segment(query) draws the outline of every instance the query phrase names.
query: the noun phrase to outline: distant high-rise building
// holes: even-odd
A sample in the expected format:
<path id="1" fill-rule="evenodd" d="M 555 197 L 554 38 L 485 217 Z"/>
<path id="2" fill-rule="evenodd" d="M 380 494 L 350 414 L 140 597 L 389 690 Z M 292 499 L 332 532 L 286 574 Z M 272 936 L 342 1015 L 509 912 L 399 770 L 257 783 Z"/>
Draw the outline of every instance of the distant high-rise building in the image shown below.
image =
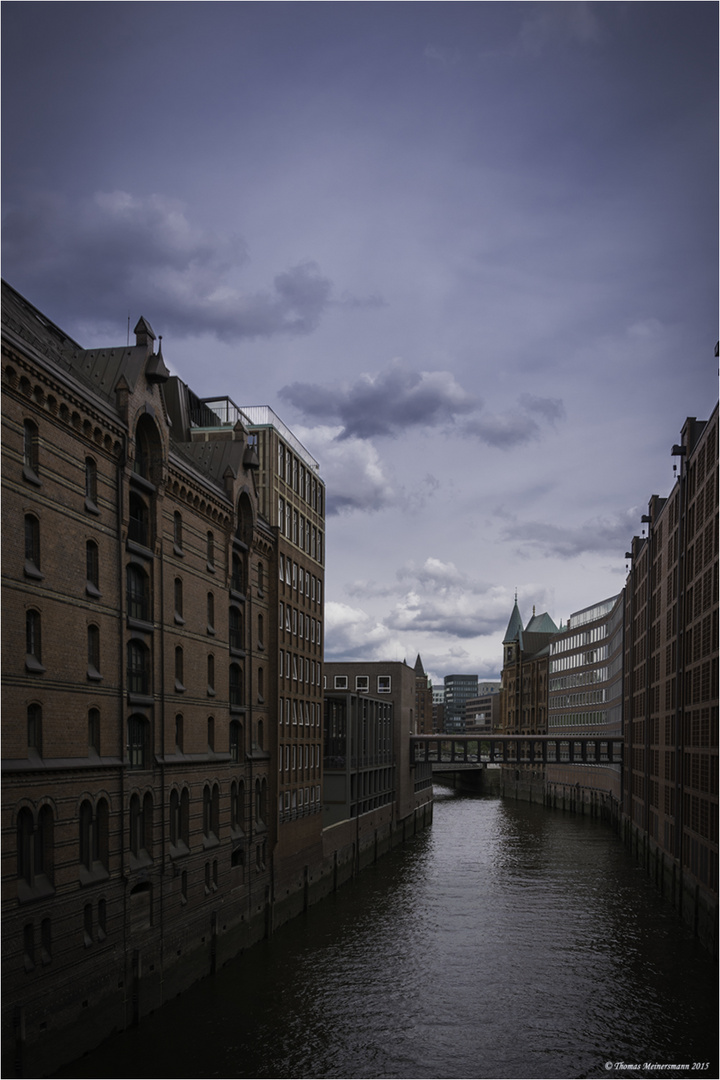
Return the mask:
<path id="1" fill-rule="evenodd" d="M 551 642 L 549 668 L 548 733 L 552 735 L 612 737 L 622 737 L 624 593 L 572 614 Z M 621 768 L 619 764 L 595 765 L 547 764 L 546 769 L 547 794 L 555 805 L 563 805 L 577 794 L 577 786 L 588 790 L 587 800 L 608 816 L 615 819 L 619 810 L 621 793 Z"/>
<path id="2" fill-rule="evenodd" d="M 478 675 L 451 674 L 444 677 L 445 702 L 445 709 L 444 730 L 449 733 L 462 733 L 465 729 L 465 707 L 467 700 L 478 696 Z"/>

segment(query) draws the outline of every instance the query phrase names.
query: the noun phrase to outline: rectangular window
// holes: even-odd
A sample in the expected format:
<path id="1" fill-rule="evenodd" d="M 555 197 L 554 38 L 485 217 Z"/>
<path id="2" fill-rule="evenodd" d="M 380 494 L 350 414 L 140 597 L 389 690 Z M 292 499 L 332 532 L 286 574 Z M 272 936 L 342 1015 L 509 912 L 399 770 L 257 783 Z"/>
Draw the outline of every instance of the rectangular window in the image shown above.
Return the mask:
<path id="1" fill-rule="evenodd" d="M 346 690 L 348 687 L 348 680 L 347 676 L 340 676 L 336 675 L 334 678 L 334 689 L 342 690 Z"/>
<path id="2" fill-rule="evenodd" d="M 369 676 L 365 675 L 357 675 L 355 681 L 356 685 L 355 687 L 358 692 L 369 692 Z"/>
<path id="3" fill-rule="evenodd" d="M 378 693 L 391 693 L 391 676 L 385 675 L 387 676 L 378 676 Z"/>

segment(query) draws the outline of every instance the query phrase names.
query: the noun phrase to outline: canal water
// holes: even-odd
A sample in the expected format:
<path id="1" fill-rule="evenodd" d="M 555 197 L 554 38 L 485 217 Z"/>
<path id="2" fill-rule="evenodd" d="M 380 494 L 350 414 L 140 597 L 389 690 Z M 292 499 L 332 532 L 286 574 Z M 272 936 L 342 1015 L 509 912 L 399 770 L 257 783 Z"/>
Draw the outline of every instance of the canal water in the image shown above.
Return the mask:
<path id="1" fill-rule="evenodd" d="M 179 998 L 58 1074 L 63 1077 L 292 1078 L 495 1078 L 578 1078 L 617 1075 L 696 1075 L 718 1079 L 717 968 L 608 828 L 595 821 L 497 798 L 461 795 L 437 788 L 433 826 L 362 873 L 360 877 Z"/>

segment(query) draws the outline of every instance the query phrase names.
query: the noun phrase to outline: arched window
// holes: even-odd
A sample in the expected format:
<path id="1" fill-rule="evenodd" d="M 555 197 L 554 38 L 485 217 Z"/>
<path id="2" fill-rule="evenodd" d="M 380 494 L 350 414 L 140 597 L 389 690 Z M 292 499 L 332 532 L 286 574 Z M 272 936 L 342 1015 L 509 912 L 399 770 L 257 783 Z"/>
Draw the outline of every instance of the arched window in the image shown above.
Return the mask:
<path id="1" fill-rule="evenodd" d="M 30 888 L 52 885 L 54 849 L 54 821 L 51 808 L 45 804 L 39 811 L 36 823 L 30 808 L 22 807 L 18 814 L 17 825 L 17 877 Z"/>
<path id="2" fill-rule="evenodd" d="M 100 678 L 100 635 L 99 628 L 95 625 L 90 625 L 87 629 L 87 662 L 88 666 L 87 670 L 88 678 L 95 679 Z"/>
<path id="3" fill-rule="evenodd" d="M 140 417 L 136 429 L 134 470 L 137 475 L 156 485 L 160 479 L 161 443 L 158 431 L 150 416 L 146 413 Z"/>
<path id="4" fill-rule="evenodd" d="M 90 596 L 99 597 L 99 557 L 97 544 L 91 540 L 86 541 L 86 591 Z"/>
<path id="5" fill-rule="evenodd" d="M 231 721 L 229 728 L 229 750 L 232 762 L 239 762 L 240 758 L 240 735 L 241 725 L 236 721 Z"/>
<path id="6" fill-rule="evenodd" d="M 237 553 L 233 551 L 232 558 L 232 565 L 231 586 L 232 590 L 238 593 L 244 593 L 244 566 L 243 561 Z"/>
<path id="7" fill-rule="evenodd" d="M 180 577 L 174 579 L 174 621 L 179 624 L 184 624 L 183 609 L 183 583 Z"/>
<path id="8" fill-rule="evenodd" d="M 180 806 L 180 815 L 181 839 L 189 849 L 189 823 L 190 819 L 189 808 L 189 790 L 185 787 L 181 793 Z"/>
<path id="9" fill-rule="evenodd" d="M 91 800 L 84 800 L 80 807 L 79 820 L 79 859 L 81 867 L 89 873 L 97 873 L 108 868 L 109 846 L 109 809 L 107 801 L 101 797 L 94 812 Z"/>
<path id="10" fill-rule="evenodd" d="M 232 781 L 230 792 L 230 828 L 233 833 L 238 832 L 239 822 L 238 791 L 238 785 L 237 781 Z"/>
<path id="11" fill-rule="evenodd" d="M 264 565 L 262 561 L 259 561 L 257 565 L 257 586 L 259 595 L 262 595 L 264 591 Z"/>
<path id="12" fill-rule="evenodd" d="M 229 701 L 231 707 L 241 707 L 244 702 L 244 696 L 242 670 L 239 664 L 233 662 L 229 669 Z"/>
<path id="13" fill-rule="evenodd" d="M 127 679 L 128 691 L 135 694 L 148 695 L 150 686 L 149 671 L 149 652 L 144 643 L 136 639 L 131 639 L 127 645 Z"/>
<path id="14" fill-rule="evenodd" d="M 258 777 L 255 786 L 255 817 L 257 825 L 264 825 L 266 818 L 267 794 L 267 781 L 263 778 L 262 783 Z"/>
<path id="15" fill-rule="evenodd" d="M 24 473 L 25 479 L 38 481 L 39 465 L 39 455 L 38 451 L 39 441 L 38 426 L 31 420 L 24 420 L 24 427 L 23 453 L 24 467 Z"/>
<path id="16" fill-rule="evenodd" d="M 41 617 L 39 611 L 30 608 L 26 613 L 26 666 L 27 670 L 39 673 L 46 671 L 42 664 L 41 633 Z"/>
<path id="17" fill-rule="evenodd" d="M 91 708 L 88 712 L 88 745 L 90 751 L 100 754 L 100 711 L 96 708 Z"/>
<path id="18" fill-rule="evenodd" d="M 139 565 L 132 563 L 127 566 L 127 599 L 128 617 L 147 622 L 150 618 L 149 587 L 149 579 L 144 569 Z"/>
<path id="19" fill-rule="evenodd" d="M 138 857 L 142 849 L 144 832 L 142 817 L 142 805 L 138 794 L 133 794 L 130 799 L 129 816 L 129 845 L 131 854 Z"/>
<path id="20" fill-rule="evenodd" d="M 147 720 L 142 715 L 134 715 L 128 719 L 128 760 L 131 768 L 145 768 L 148 755 L 148 734 L 149 726 Z"/>
<path id="21" fill-rule="evenodd" d="M 24 519 L 25 531 L 25 574 L 30 577 L 37 578 L 41 576 L 40 534 L 38 518 L 31 514 L 27 514 Z"/>
<path id="22" fill-rule="evenodd" d="M 259 666 L 257 673 L 257 694 L 259 703 L 264 703 L 264 668 Z"/>
<path id="23" fill-rule="evenodd" d="M 145 547 L 150 547 L 150 523 L 148 507 L 144 499 L 136 491 L 131 491 L 129 498 L 129 514 L 128 539 Z"/>
<path id="24" fill-rule="evenodd" d="M 24 880 L 29 887 L 34 884 L 35 865 L 34 848 L 34 822 L 32 813 L 28 807 L 22 807 L 18 814 L 17 823 L 17 878 Z"/>
<path id="25" fill-rule="evenodd" d="M 180 802 L 179 795 L 176 789 L 173 789 L 170 794 L 169 821 L 170 845 L 177 846 L 180 836 Z"/>
<path id="26" fill-rule="evenodd" d="M 243 492 L 238 501 L 237 516 L 236 537 L 249 548 L 252 542 L 252 538 L 254 523 L 254 518 L 252 506 L 247 493 Z"/>
<path id="27" fill-rule="evenodd" d="M 97 510 L 97 466 L 95 460 L 91 457 L 86 457 L 85 462 L 85 492 L 86 508 L 93 510 Z"/>
<path id="28" fill-rule="evenodd" d="M 257 644 L 260 649 L 264 648 L 264 618 L 262 614 L 259 614 L 257 623 L 258 629 L 258 637 Z"/>
<path id="29" fill-rule="evenodd" d="M 153 802 L 151 793 L 146 792 L 141 801 L 139 794 L 133 794 L 130 800 L 129 826 L 130 830 L 130 851 L 135 858 L 150 861 L 152 856 L 153 814 Z"/>
<path id="30" fill-rule="evenodd" d="M 173 789 L 170 796 L 170 813 L 169 817 L 170 833 L 170 844 L 181 851 L 189 849 L 189 791 L 185 787 L 180 794 L 177 789 Z"/>
<path id="31" fill-rule="evenodd" d="M 182 647 L 178 646 L 175 649 L 175 692 L 184 692 L 185 688 L 183 683 L 184 671 L 184 659 Z"/>
<path id="32" fill-rule="evenodd" d="M 214 752 L 215 746 L 215 724 L 213 716 L 208 717 L 207 726 L 207 743 L 209 751 Z"/>
<path id="33" fill-rule="evenodd" d="M 182 554 L 183 529 L 182 516 L 177 510 L 174 514 L 173 539 L 175 551 L 176 554 Z"/>
<path id="34" fill-rule="evenodd" d="M 37 703 L 31 703 L 27 709 L 27 735 L 28 751 L 34 751 L 38 756 L 42 757 L 42 707 Z"/>
<path id="35" fill-rule="evenodd" d="M 214 570 L 215 565 L 214 536 L 212 531 L 207 531 L 207 565 L 209 570 Z"/>
<path id="36" fill-rule="evenodd" d="M 212 788 L 206 783 L 203 794 L 203 832 L 206 839 L 212 839 L 217 840 L 219 837 L 219 787 L 216 783 Z"/>
<path id="37" fill-rule="evenodd" d="M 184 738 L 184 723 L 182 714 L 177 714 L 175 718 L 175 743 L 176 751 L 183 754 Z"/>
<path id="38" fill-rule="evenodd" d="M 229 644 L 231 649 L 242 651 L 244 647 L 243 620 L 241 611 L 236 607 L 229 608 Z"/>
<path id="39" fill-rule="evenodd" d="M 214 600 L 214 595 L 212 592 L 208 592 L 207 597 L 207 632 L 211 634 L 215 633 L 214 622 L 215 609 Z"/>
<path id="40" fill-rule="evenodd" d="M 208 694 L 215 695 L 215 664 L 214 657 L 211 653 L 207 658 L 207 670 Z"/>

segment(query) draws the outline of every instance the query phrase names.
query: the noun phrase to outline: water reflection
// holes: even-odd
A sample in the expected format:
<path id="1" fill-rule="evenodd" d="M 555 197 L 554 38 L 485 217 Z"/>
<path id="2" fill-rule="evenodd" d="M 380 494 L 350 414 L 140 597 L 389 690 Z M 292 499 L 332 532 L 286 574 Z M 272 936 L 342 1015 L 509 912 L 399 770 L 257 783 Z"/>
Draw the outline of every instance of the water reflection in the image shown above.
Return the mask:
<path id="1" fill-rule="evenodd" d="M 143 1022 L 141 1029 L 118 1036 L 59 1076 L 129 1076 L 141 1068 L 179 1077 L 272 1077 L 557 1078 L 607 1075 L 605 1062 L 687 1062 L 715 1059 L 716 969 L 610 832 L 600 824 L 521 804 L 439 792 L 433 827 L 246 955 Z M 715 1063 L 703 1075 L 718 1076 Z"/>

